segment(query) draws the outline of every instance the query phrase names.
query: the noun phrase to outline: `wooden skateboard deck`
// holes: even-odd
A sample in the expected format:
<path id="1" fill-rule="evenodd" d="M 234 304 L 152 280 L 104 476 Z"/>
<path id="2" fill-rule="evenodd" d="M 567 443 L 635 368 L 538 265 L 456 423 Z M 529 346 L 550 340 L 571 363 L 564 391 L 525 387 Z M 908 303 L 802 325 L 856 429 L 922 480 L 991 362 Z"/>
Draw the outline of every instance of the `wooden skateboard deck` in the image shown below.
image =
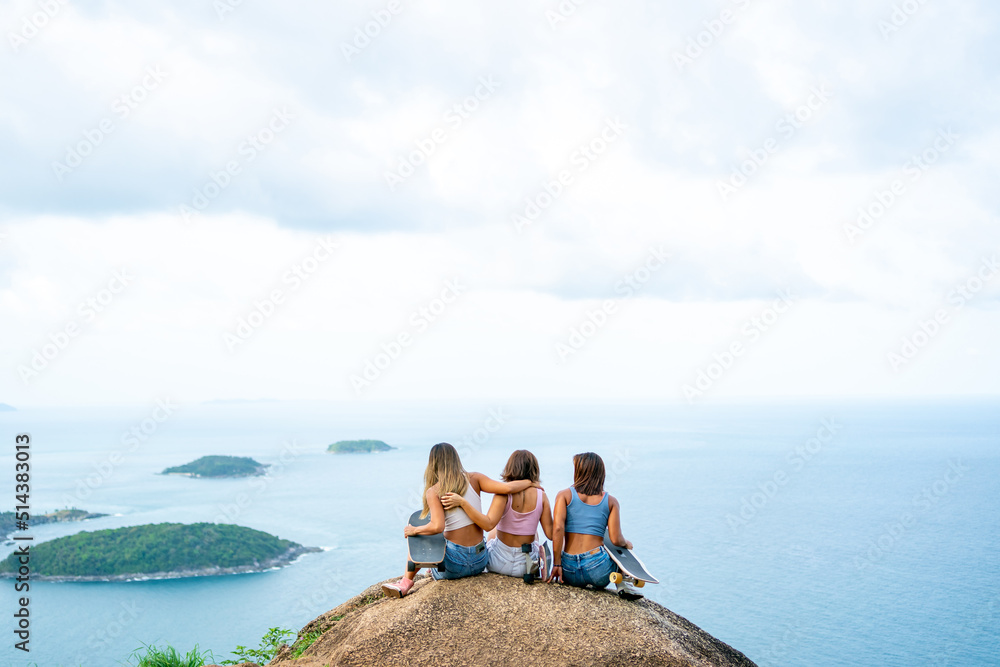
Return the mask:
<path id="1" fill-rule="evenodd" d="M 441 569 L 445 554 L 446 543 L 443 533 L 431 535 L 416 535 L 407 538 L 408 556 L 408 571 L 413 571 L 428 567 L 437 567 Z M 418 510 L 411 515 L 408 522 L 412 526 L 417 527 L 429 524 L 430 516 L 424 518 L 420 517 L 422 510 Z"/>
<path id="2" fill-rule="evenodd" d="M 637 587 L 642 587 L 646 582 L 656 584 L 660 582 L 650 574 L 643 563 L 633 552 L 626 548 L 614 546 L 607 531 L 604 538 L 604 546 L 611 558 L 619 567 L 626 577 L 632 579 Z"/>

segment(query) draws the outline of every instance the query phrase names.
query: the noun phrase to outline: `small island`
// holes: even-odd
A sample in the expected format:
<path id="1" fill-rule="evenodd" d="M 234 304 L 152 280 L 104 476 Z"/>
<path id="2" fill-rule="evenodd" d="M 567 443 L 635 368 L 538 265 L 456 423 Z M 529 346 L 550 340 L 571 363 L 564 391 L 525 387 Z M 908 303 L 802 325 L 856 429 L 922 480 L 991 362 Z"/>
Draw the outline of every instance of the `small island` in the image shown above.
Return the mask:
<path id="1" fill-rule="evenodd" d="M 395 448 L 380 440 L 343 440 L 332 444 L 327 448 L 327 452 L 340 454 L 351 453 L 363 453 L 382 452 L 391 450 Z"/>
<path id="2" fill-rule="evenodd" d="M 70 508 L 37 515 L 31 515 L 27 523 L 33 527 L 38 525 L 57 522 L 80 521 L 107 516 L 106 514 L 88 512 L 84 510 L 75 508 Z M 0 512 L 0 534 L 5 538 L 16 531 L 16 516 L 15 512 Z"/>
<path id="3" fill-rule="evenodd" d="M 208 576 L 262 571 L 289 564 L 304 553 L 321 551 L 253 529 L 229 524 L 198 523 L 194 524 L 161 523 L 85 532 L 31 545 L 31 579 L 50 581 L 123 581 Z M 0 562 L 0 577 L 14 577 L 18 567 L 16 552 Z"/>
<path id="4" fill-rule="evenodd" d="M 253 476 L 265 474 L 268 464 L 262 464 L 248 457 L 221 456 L 211 455 L 202 457 L 190 463 L 165 469 L 161 474 L 168 475 L 181 475 L 200 478 L 228 478 Z"/>
<path id="5" fill-rule="evenodd" d="M 0 412 L 13 411 L 17 411 L 14 407 L 4 403 L 0 403 Z"/>

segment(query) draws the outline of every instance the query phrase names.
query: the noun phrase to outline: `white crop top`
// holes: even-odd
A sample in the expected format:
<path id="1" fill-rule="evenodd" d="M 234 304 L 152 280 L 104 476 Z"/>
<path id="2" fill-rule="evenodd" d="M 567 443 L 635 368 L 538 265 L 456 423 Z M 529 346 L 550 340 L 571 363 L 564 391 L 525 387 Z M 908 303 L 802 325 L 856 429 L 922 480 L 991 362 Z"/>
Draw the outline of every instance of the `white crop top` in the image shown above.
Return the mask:
<path id="1" fill-rule="evenodd" d="M 452 531 L 470 525 L 474 523 L 462 508 L 458 507 L 451 510 L 445 510 L 445 531 Z M 474 508 L 481 512 L 481 500 L 480 496 L 473 487 L 470 480 L 469 482 L 467 478 L 467 488 L 464 497 Z"/>

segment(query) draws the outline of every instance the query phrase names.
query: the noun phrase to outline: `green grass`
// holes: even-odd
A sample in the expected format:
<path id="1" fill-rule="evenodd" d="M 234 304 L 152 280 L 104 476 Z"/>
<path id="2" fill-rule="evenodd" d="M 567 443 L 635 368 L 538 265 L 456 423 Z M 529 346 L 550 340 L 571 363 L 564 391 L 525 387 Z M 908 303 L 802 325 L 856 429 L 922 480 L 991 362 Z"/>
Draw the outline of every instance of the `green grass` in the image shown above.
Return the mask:
<path id="1" fill-rule="evenodd" d="M 322 631 L 314 631 L 304 635 L 293 645 L 292 652 L 293 658 L 298 658 L 320 637 L 324 634 Z"/>
<path id="2" fill-rule="evenodd" d="M 207 664 L 214 663 L 215 659 L 211 651 L 200 652 L 197 645 L 186 654 L 179 653 L 175 648 L 168 646 L 161 648 L 156 646 L 144 645 L 142 649 L 136 649 L 128 660 L 139 660 L 135 667 L 202 667 Z M 140 655 L 143 650 L 146 651 Z"/>
<path id="3" fill-rule="evenodd" d="M 258 648 L 254 649 L 240 645 L 232 652 L 237 659 L 222 661 L 220 665 L 235 665 L 245 662 L 255 662 L 263 665 L 271 661 L 274 657 L 281 645 L 287 643 L 287 639 L 296 635 L 292 630 L 274 627 L 269 629 L 262 639 Z"/>

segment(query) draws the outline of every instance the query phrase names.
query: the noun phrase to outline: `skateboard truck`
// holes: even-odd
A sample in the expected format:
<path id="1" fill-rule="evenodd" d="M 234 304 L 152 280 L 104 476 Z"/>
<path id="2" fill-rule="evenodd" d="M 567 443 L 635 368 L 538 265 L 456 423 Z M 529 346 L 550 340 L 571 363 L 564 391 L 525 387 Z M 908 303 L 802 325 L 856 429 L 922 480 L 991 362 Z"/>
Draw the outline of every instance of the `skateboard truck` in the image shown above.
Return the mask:
<path id="1" fill-rule="evenodd" d="M 614 572 L 609 575 L 610 583 L 617 585 L 622 584 L 625 578 L 620 572 Z M 628 577 L 629 582 L 637 588 L 641 588 L 645 586 L 645 581 L 640 579 L 636 579 L 632 577 Z"/>
<path id="2" fill-rule="evenodd" d="M 530 556 L 531 552 L 531 543 L 521 544 L 521 551 L 524 556 L 525 568 L 525 572 L 523 576 L 523 581 L 527 584 L 533 584 L 535 576 L 533 572 L 533 567 L 534 563 Z"/>

